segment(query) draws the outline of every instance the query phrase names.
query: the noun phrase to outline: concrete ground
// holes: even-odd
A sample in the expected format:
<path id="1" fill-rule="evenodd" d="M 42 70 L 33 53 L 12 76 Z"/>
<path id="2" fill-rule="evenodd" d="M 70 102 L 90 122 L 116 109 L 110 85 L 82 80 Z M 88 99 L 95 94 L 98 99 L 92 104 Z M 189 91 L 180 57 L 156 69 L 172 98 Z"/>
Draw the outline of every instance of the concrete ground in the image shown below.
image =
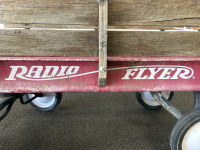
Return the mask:
<path id="1" fill-rule="evenodd" d="M 41 112 L 36 110 L 29 105 L 21 105 L 19 100 L 15 103 L 11 111 L 5 119 L 0 122 L 0 150 L 56 150 L 54 149 L 63 150 L 134 150 L 169 150 L 169 140 L 171 131 L 176 122 L 176 119 L 163 109 L 155 111 L 150 111 L 145 109 L 137 102 L 134 92 L 125 92 L 123 93 L 67 93 L 63 94 L 63 98 L 60 105 L 52 112 Z M 182 113 L 187 113 L 193 109 L 193 92 L 175 92 L 172 102 Z"/>

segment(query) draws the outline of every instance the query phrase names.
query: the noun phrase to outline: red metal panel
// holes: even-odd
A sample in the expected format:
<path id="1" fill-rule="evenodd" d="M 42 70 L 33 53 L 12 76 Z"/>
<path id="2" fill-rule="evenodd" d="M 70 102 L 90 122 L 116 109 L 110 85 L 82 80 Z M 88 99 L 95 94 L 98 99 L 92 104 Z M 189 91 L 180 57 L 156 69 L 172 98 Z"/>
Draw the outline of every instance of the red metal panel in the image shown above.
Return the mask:
<path id="1" fill-rule="evenodd" d="M 166 58 L 166 61 L 153 61 L 155 58 L 150 61 L 146 57 L 146 61 L 131 61 L 132 60 L 140 60 L 143 58 L 132 57 L 130 61 L 123 61 L 121 57 L 112 59 L 121 59 L 121 61 L 108 61 L 108 66 L 107 87 L 98 87 L 98 60 L 96 57 L 88 59 L 77 58 L 68 59 L 70 58 L 49 57 L 43 58 L 37 57 L 6 57 L 1 57 L 0 62 L 1 67 L 0 68 L 1 73 L 0 78 L 0 93 L 27 92 L 104 92 L 108 91 L 112 92 L 117 91 L 195 91 L 200 90 L 200 68 L 199 58 L 191 58 L 186 61 L 184 61 L 182 57 L 175 61 L 169 61 L 169 58 Z M 196 60 L 194 61 L 187 61 L 189 60 Z"/>

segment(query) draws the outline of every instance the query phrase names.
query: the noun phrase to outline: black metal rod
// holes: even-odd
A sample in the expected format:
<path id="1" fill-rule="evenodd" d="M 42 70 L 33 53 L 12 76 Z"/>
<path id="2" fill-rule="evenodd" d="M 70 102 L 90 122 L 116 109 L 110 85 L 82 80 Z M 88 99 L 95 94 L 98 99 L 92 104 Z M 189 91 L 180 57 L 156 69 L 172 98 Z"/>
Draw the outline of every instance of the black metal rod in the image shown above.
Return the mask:
<path id="1" fill-rule="evenodd" d="M 179 120 L 183 115 L 180 111 L 176 108 L 164 97 L 158 92 L 150 92 L 153 98 L 165 109 L 173 115 L 173 116 Z"/>
<path id="2" fill-rule="evenodd" d="M 26 94 L 17 94 L 3 101 L 0 105 L 0 111 L 7 106 L 6 110 L 4 112 L 0 117 L 0 121 L 4 119 L 11 109 L 14 103 L 18 98 L 23 99 L 22 97 Z"/>
<path id="3" fill-rule="evenodd" d="M 11 103 L 10 103 L 3 114 L 3 115 L 0 116 L 0 121 L 4 119 L 11 109 L 13 105 L 14 101 Z"/>

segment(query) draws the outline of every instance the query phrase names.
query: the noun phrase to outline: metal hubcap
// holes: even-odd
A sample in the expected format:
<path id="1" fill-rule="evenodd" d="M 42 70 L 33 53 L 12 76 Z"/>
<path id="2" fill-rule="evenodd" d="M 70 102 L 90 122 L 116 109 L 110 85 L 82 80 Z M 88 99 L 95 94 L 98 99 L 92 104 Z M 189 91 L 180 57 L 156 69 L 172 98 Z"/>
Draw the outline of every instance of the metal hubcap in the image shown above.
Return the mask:
<path id="1" fill-rule="evenodd" d="M 56 99 L 56 93 L 43 93 L 43 97 L 38 97 L 31 102 L 33 103 L 39 107 L 43 108 L 47 108 L 53 105 Z M 34 94 L 28 94 L 29 98 L 31 98 L 35 96 Z"/>
<path id="2" fill-rule="evenodd" d="M 151 96 L 150 92 L 141 92 L 141 94 L 143 101 L 147 104 L 151 106 L 159 106 L 160 104 Z M 168 91 L 164 92 L 161 92 L 161 95 L 167 99 L 169 98 L 170 94 L 170 92 Z"/>

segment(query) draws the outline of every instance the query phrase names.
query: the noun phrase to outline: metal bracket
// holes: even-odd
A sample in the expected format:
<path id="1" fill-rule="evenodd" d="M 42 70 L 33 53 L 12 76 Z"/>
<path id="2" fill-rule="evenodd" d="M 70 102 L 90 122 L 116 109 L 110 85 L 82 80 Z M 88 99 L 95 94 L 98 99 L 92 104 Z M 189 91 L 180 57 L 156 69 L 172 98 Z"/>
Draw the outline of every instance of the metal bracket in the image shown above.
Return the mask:
<path id="1" fill-rule="evenodd" d="M 158 92 L 150 92 L 153 98 L 165 109 L 175 117 L 175 118 L 179 119 L 184 115 L 176 108 L 164 97 Z"/>

